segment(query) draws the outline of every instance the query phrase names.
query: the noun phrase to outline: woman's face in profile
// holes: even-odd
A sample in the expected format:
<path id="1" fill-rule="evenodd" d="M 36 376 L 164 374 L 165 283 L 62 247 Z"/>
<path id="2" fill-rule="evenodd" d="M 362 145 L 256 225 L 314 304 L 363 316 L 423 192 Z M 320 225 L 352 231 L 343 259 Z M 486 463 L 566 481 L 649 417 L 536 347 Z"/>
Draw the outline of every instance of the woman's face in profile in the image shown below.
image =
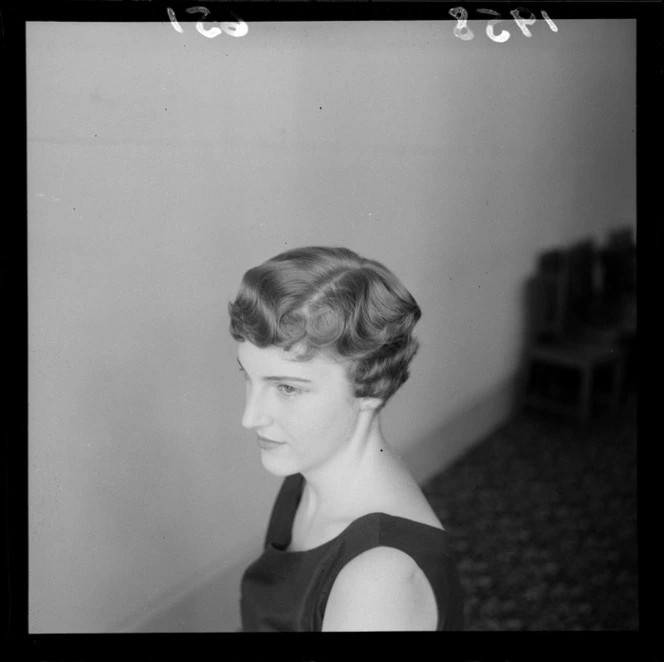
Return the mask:
<path id="1" fill-rule="evenodd" d="M 354 396 L 343 364 L 321 353 L 305 363 L 294 360 L 295 354 L 276 347 L 260 348 L 247 341 L 238 343 L 238 361 L 246 379 L 246 403 L 241 425 L 257 434 L 263 466 L 271 473 L 283 476 L 309 471 L 324 463 L 341 449 L 352 434 L 358 415 L 358 401 Z"/>

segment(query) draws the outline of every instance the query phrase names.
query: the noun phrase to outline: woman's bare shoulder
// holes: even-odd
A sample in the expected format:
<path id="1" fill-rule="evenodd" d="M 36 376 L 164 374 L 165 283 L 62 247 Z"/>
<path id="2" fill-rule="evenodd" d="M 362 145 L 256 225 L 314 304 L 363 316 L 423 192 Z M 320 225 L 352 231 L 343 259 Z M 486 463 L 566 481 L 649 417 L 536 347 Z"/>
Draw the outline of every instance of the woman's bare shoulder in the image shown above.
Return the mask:
<path id="1" fill-rule="evenodd" d="M 323 630 L 333 631 L 346 630 L 435 630 L 437 621 L 437 607 L 434 594 L 428 581 L 413 559 L 400 550 L 388 547 L 376 547 L 364 552 L 345 565 L 335 580 L 325 610 Z"/>

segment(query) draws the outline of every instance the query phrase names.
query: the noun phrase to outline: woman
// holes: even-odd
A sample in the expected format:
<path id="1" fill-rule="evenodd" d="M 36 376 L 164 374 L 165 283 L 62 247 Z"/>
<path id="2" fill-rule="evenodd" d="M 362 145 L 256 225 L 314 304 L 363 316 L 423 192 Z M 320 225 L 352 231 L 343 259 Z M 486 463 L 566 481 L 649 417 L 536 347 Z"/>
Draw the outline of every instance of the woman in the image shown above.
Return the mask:
<path id="1" fill-rule="evenodd" d="M 388 269 L 345 248 L 306 247 L 283 252 L 245 274 L 236 300 L 229 305 L 231 334 L 238 342 L 238 363 L 246 379 L 246 406 L 241 424 L 256 434 L 263 466 L 274 475 L 285 477 L 272 511 L 262 556 L 245 571 L 241 587 L 242 622 L 244 631 L 451 630 L 462 628 L 462 603 L 459 583 L 443 526 L 405 466 L 385 442 L 380 423 L 380 410 L 409 376 L 409 365 L 419 346 L 411 332 L 422 313 L 412 296 Z"/>

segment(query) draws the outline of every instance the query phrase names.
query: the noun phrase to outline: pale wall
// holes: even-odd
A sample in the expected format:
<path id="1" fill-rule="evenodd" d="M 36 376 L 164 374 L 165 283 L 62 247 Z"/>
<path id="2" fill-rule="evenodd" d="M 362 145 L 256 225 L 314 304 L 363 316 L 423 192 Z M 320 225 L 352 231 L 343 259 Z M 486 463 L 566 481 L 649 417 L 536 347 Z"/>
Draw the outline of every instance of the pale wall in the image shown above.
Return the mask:
<path id="1" fill-rule="evenodd" d="M 394 447 L 411 459 L 420 479 L 456 456 L 508 410 L 493 404 L 493 414 L 477 415 L 486 396 L 509 386 L 517 368 L 523 329 L 522 287 L 539 249 L 590 235 L 602 239 L 609 228 L 635 222 L 635 30 L 633 21 L 557 21 L 557 34 L 538 21 L 529 40 L 506 22 L 513 37 L 505 44 L 492 43 L 477 24 L 475 40 L 465 43 L 452 35 L 452 23 L 254 24 L 245 37 L 205 39 L 188 23 L 178 35 L 170 24 L 28 24 L 28 89 L 30 412 L 29 434 L 30 632 L 91 632 L 148 627 L 152 613 L 167 613 L 165 628 L 229 630 L 237 626 L 237 582 L 242 568 L 257 550 L 279 480 L 263 471 L 251 435 L 239 426 L 244 394 L 224 311 L 245 270 L 289 246 L 338 243 L 385 262 L 403 279 L 422 307 L 421 348 L 408 383 L 385 411 L 383 428 Z M 177 607 L 208 590 L 197 608 Z"/>

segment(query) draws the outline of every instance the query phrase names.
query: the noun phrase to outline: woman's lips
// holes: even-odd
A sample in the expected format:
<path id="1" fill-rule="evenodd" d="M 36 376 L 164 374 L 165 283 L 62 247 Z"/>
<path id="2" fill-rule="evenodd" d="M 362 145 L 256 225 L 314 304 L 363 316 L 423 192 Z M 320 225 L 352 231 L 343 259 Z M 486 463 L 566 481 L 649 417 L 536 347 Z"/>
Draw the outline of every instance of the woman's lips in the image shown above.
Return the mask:
<path id="1" fill-rule="evenodd" d="M 283 445 L 284 442 L 278 442 L 264 437 L 258 436 L 258 444 L 261 448 L 266 449 L 276 448 L 278 446 Z"/>

